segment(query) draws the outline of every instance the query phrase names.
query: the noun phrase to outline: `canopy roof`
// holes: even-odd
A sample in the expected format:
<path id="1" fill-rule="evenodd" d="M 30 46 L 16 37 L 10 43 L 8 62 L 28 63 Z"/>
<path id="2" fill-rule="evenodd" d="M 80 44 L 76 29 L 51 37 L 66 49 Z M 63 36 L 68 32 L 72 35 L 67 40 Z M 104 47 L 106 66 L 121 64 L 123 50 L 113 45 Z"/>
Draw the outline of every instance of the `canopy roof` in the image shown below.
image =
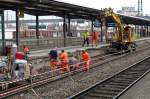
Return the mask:
<path id="1" fill-rule="evenodd" d="M 53 0 L 0 0 L 0 6 L 2 9 L 9 10 L 15 10 L 20 9 L 25 11 L 25 13 L 33 15 L 45 16 L 46 15 L 53 15 L 62 17 L 66 16 L 70 18 L 81 18 L 85 19 L 92 20 L 99 18 L 100 18 L 99 14 L 103 12 L 101 10 L 85 7 L 71 4 L 57 1 Z M 123 21 L 123 23 L 128 24 L 145 25 L 150 25 L 150 20 L 147 20 L 143 18 L 135 17 L 128 16 L 119 14 L 121 17 Z M 108 20 L 108 21 L 112 21 L 110 17 Z"/>

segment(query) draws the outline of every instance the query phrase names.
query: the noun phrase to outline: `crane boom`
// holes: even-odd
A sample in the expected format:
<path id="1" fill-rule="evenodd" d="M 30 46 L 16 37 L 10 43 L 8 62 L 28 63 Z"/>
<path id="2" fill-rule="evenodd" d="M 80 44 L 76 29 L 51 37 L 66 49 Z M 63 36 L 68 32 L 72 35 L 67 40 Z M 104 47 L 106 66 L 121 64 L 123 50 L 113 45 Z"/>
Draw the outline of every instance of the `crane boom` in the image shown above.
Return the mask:
<path id="1" fill-rule="evenodd" d="M 119 42 L 123 42 L 123 35 L 124 29 L 120 19 L 118 15 L 114 13 L 112 13 L 112 17 L 116 24 L 118 29 L 118 40 Z"/>
<path id="2" fill-rule="evenodd" d="M 112 41 L 111 46 L 111 47 L 116 49 L 117 51 L 120 50 L 128 50 L 133 51 L 131 50 L 136 50 L 136 45 L 133 41 L 132 39 L 134 38 L 134 33 L 132 32 L 132 28 L 129 26 L 127 26 L 124 28 L 122 21 L 119 15 L 113 12 L 114 11 L 110 8 L 107 9 L 106 7 L 101 14 L 101 17 L 105 19 L 105 20 L 109 17 L 114 21 L 118 30 L 117 29 L 117 33 L 114 34 L 115 39 Z"/>
<path id="3" fill-rule="evenodd" d="M 109 17 L 110 16 L 114 22 L 115 22 L 118 29 L 117 40 L 119 42 L 123 42 L 123 38 L 124 28 L 122 22 L 120 18 L 117 14 L 115 14 L 111 8 L 107 9 L 104 9 L 105 17 Z"/>

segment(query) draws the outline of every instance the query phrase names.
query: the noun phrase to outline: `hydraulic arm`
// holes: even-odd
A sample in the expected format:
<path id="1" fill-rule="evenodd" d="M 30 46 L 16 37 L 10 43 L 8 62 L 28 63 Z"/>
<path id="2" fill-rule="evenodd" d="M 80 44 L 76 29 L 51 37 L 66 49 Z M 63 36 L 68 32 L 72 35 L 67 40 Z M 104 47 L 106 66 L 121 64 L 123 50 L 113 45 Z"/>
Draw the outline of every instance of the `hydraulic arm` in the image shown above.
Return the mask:
<path id="1" fill-rule="evenodd" d="M 115 14 L 111 8 L 107 9 L 104 9 L 105 17 L 111 17 L 114 22 L 115 22 L 118 29 L 117 36 L 117 41 L 119 42 L 123 42 L 123 38 L 124 28 L 120 18 L 117 14 Z"/>

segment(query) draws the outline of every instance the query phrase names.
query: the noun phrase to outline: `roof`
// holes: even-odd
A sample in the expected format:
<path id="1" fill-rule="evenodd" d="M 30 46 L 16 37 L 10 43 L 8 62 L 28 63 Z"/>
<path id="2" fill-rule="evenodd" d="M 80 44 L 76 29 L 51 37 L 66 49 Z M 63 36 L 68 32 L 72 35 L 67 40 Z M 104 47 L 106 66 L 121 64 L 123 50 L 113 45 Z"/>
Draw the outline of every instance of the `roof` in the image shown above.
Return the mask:
<path id="1" fill-rule="evenodd" d="M 61 2 L 52 0 L 37 0 L 39 1 L 35 0 L 0 0 L 0 6 L 3 8 L 13 10 L 19 9 L 23 9 L 25 12 L 26 13 L 33 15 L 37 15 L 41 16 L 48 15 L 54 15 L 62 17 L 65 15 L 69 16 L 71 18 L 77 18 L 92 19 L 92 18 L 97 16 L 98 14 L 99 16 L 99 10 L 85 7 L 75 5 Z"/>
<path id="2" fill-rule="evenodd" d="M 25 13 L 33 15 L 45 16 L 46 15 L 54 15 L 62 17 L 66 16 L 72 18 L 81 18 L 90 20 L 100 18 L 99 16 L 102 12 L 101 10 L 85 7 L 72 4 L 61 2 L 53 0 L 0 0 L 0 7 L 4 9 L 10 10 L 14 10 L 21 9 L 25 11 Z M 121 15 L 119 14 L 121 17 L 123 21 L 123 23 L 128 24 L 146 25 L 150 25 L 150 20 L 147 20 L 142 18 L 126 16 L 127 15 Z M 112 21 L 110 18 L 108 21 Z"/>
<path id="3" fill-rule="evenodd" d="M 123 23 L 129 24 L 133 23 L 131 24 L 140 25 L 149 25 L 150 27 L 150 20 L 148 19 L 147 19 L 140 17 L 131 16 L 123 15 L 119 14 L 123 21 Z"/>

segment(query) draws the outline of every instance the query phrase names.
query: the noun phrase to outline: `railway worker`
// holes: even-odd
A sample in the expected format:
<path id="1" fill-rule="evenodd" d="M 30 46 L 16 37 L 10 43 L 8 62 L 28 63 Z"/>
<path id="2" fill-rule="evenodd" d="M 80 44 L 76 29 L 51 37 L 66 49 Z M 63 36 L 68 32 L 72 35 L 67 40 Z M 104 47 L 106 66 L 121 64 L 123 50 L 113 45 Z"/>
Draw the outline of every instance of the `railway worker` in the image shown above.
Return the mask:
<path id="1" fill-rule="evenodd" d="M 19 78 L 24 78 L 22 77 L 28 78 L 30 74 L 30 70 L 28 65 L 27 64 L 27 60 L 25 60 L 25 56 L 23 52 L 21 52 L 17 51 L 15 57 L 15 64 L 14 62 L 15 66 L 15 73 L 18 79 Z"/>
<path id="2" fill-rule="evenodd" d="M 23 47 L 23 51 L 25 55 L 25 59 L 28 60 L 28 55 L 30 51 L 28 47 L 24 45 Z"/>
<path id="3" fill-rule="evenodd" d="M 11 47 L 12 46 L 8 45 L 5 47 L 6 51 L 6 56 L 9 57 L 10 57 L 11 53 Z"/>
<path id="4" fill-rule="evenodd" d="M 57 67 L 57 61 L 58 55 L 57 48 L 52 49 L 49 53 L 50 63 L 51 70 L 55 70 Z"/>
<path id="5" fill-rule="evenodd" d="M 11 68 L 12 62 L 12 54 L 11 56 L 12 52 L 12 45 L 8 45 L 7 47 L 6 45 L 6 54 L 8 61 L 7 60 L 8 64 L 7 63 L 8 67 L 8 72 L 11 73 L 11 70 L 12 66 Z"/>
<path id="6" fill-rule="evenodd" d="M 69 60 L 70 70 L 74 70 L 79 69 L 79 65 L 80 67 L 78 59 L 73 56 L 71 56 L 71 58 Z"/>
<path id="7" fill-rule="evenodd" d="M 83 42 L 82 46 L 84 47 L 84 46 L 86 42 L 88 47 L 89 45 L 89 38 L 90 34 L 88 30 L 87 29 L 84 33 L 83 31 Z"/>
<path id="8" fill-rule="evenodd" d="M 90 60 L 90 56 L 88 52 L 84 50 L 82 50 L 82 59 L 84 63 L 83 65 L 84 71 L 88 71 L 89 70 Z"/>
<path id="9" fill-rule="evenodd" d="M 15 43 L 12 45 L 12 49 L 13 61 L 15 60 L 15 56 L 17 51 L 18 51 L 17 45 Z"/>
<path id="10" fill-rule="evenodd" d="M 96 33 L 95 29 L 92 33 L 92 37 L 91 35 L 92 39 L 92 48 L 95 44 L 97 47 L 98 39 L 99 35 L 97 31 Z"/>
<path id="11" fill-rule="evenodd" d="M 68 62 L 69 63 L 68 53 L 63 50 L 62 50 L 59 56 L 61 62 L 60 66 L 61 64 L 61 68 L 62 72 L 66 71 L 70 71 L 69 70 Z"/>
<path id="12" fill-rule="evenodd" d="M 14 42 L 11 46 L 11 49 L 9 59 L 8 57 L 9 60 L 8 65 L 9 63 L 8 67 L 9 65 L 8 70 L 9 72 L 11 77 L 13 77 L 11 78 L 15 77 L 15 73 L 14 70 L 15 72 L 14 68 L 16 57 L 16 53 L 18 50 L 17 46 Z"/>

